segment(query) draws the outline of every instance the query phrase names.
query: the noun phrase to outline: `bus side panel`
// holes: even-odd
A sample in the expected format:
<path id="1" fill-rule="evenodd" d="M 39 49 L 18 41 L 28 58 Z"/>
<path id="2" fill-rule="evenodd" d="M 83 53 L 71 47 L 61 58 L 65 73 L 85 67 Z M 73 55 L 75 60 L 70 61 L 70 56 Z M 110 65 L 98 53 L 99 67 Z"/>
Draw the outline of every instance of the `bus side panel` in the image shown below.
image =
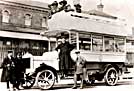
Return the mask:
<path id="1" fill-rule="evenodd" d="M 124 62 L 125 64 L 126 58 L 126 54 L 124 53 L 116 53 L 114 52 L 110 53 L 102 52 L 98 52 L 84 51 L 80 51 L 80 55 L 84 57 L 85 58 L 87 62 Z M 76 60 L 76 55 L 73 51 L 71 54 L 72 59 L 75 60 Z"/>

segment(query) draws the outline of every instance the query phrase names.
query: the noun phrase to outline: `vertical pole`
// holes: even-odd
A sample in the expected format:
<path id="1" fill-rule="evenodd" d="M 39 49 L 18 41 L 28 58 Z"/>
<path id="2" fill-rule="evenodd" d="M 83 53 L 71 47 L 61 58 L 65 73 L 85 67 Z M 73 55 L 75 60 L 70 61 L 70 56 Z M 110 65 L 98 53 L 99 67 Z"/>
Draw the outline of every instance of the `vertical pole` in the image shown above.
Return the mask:
<path id="1" fill-rule="evenodd" d="M 77 40 L 76 38 L 77 47 L 77 50 L 79 50 L 79 35 L 77 31 L 76 36 Z"/>
<path id="2" fill-rule="evenodd" d="M 116 41 L 114 36 L 114 52 L 116 52 L 116 46 L 115 48 Z"/>
<path id="3" fill-rule="evenodd" d="M 126 42 L 127 41 L 125 37 L 124 40 L 124 51 L 126 55 L 127 50 L 126 52 L 127 48 L 125 47 L 127 47 Z"/>
<path id="4" fill-rule="evenodd" d="M 103 44 L 101 45 L 103 46 L 103 50 L 102 50 L 104 53 L 105 49 L 105 39 L 103 34 L 102 38 L 103 36 L 102 41 Z"/>
<path id="5" fill-rule="evenodd" d="M 125 36 L 124 41 L 124 52 L 126 55 L 126 57 L 127 57 L 127 45 L 126 46 L 127 40 Z M 125 62 L 128 63 L 131 61 L 127 60 L 129 59 L 127 58 L 126 59 Z"/>
<path id="6" fill-rule="evenodd" d="M 49 37 L 48 39 L 48 51 L 52 50 L 51 49 L 51 42 Z"/>
<path id="7" fill-rule="evenodd" d="M 92 33 L 90 37 L 91 37 L 91 48 L 90 46 L 92 52 L 93 50 L 93 40 Z"/>
<path id="8" fill-rule="evenodd" d="M 72 44 L 71 38 L 72 36 L 71 37 L 71 33 L 72 32 L 68 31 L 69 36 L 68 40 L 69 38 L 69 43 Z"/>
<path id="9" fill-rule="evenodd" d="M 58 45 L 58 39 L 56 37 L 56 40 L 55 49 Z"/>

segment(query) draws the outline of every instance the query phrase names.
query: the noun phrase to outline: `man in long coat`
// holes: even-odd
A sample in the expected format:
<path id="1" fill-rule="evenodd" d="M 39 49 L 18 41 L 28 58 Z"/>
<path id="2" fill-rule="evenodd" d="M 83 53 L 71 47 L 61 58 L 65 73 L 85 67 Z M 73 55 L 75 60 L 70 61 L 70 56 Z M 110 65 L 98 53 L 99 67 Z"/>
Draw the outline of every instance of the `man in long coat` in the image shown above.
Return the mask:
<path id="1" fill-rule="evenodd" d="M 61 78 L 64 78 L 64 76 L 67 76 L 67 71 L 70 67 L 71 69 L 72 64 L 72 60 L 70 54 L 70 53 L 74 48 L 75 46 L 72 45 L 68 42 L 67 42 L 65 38 L 67 37 L 65 36 L 63 36 L 62 39 L 62 43 L 57 46 L 56 50 L 58 51 L 58 48 L 60 50 L 59 55 L 59 61 L 60 59 L 59 64 L 60 67 L 59 68 L 61 72 Z"/>
<path id="2" fill-rule="evenodd" d="M 7 57 L 4 58 L 2 65 L 3 70 L 2 75 L 1 81 L 3 82 L 7 82 L 7 89 L 9 89 L 9 82 L 14 85 L 15 83 L 15 65 L 12 51 L 8 51 L 8 53 Z"/>
<path id="3" fill-rule="evenodd" d="M 15 69 L 16 83 L 16 85 L 15 85 L 17 89 L 21 89 L 20 86 L 20 85 L 23 81 L 25 71 L 25 67 L 23 66 L 25 66 L 22 59 L 22 54 L 23 53 L 19 52 L 16 57 L 15 62 L 16 60 L 16 62 L 15 66 L 16 64 Z"/>

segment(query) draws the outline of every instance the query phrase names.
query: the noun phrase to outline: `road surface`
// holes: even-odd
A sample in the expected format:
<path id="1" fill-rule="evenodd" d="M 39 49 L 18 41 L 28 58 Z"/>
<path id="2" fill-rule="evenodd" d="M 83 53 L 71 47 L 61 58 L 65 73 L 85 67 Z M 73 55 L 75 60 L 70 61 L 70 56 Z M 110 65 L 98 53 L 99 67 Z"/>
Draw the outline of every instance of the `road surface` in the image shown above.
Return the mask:
<path id="1" fill-rule="evenodd" d="M 85 91 L 89 91 L 87 90 L 92 91 L 134 91 L 134 79 L 119 80 L 117 85 L 115 86 L 106 86 L 104 82 L 103 81 L 99 82 L 97 82 L 93 85 L 86 86 L 82 89 L 78 89 L 80 88 L 78 87 L 77 89 L 72 89 L 73 84 L 73 80 L 71 78 L 70 80 L 66 79 L 67 80 L 62 80 L 57 84 L 55 84 L 53 88 L 50 90 L 46 90 L 49 91 L 58 91 L 56 90 L 61 91 L 80 91 L 78 90 L 82 91 L 80 90 Z M 35 86 L 30 89 L 24 89 L 20 91 L 43 91 L 41 90 L 36 86 Z M 3 83 L 4 82 L 0 83 L 0 91 L 7 91 L 6 87 L 6 83 L 5 82 Z M 78 85 L 79 86 L 79 83 Z"/>

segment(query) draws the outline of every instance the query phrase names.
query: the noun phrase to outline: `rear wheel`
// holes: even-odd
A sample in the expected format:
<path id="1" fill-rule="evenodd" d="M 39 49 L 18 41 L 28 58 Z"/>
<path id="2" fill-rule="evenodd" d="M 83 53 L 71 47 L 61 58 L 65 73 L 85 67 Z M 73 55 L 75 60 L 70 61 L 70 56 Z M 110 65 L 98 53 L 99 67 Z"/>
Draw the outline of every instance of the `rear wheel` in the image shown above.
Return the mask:
<path id="1" fill-rule="evenodd" d="M 105 83 L 110 86 L 112 86 L 116 85 L 116 84 L 118 80 L 119 75 L 118 74 L 117 70 L 113 67 L 110 67 L 107 71 L 104 77 Z"/>
<path id="2" fill-rule="evenodd" d="M 54 86 L 55 81 L 55 77 L 54 73 L 50 70 L 46 69 L 48 70 L 43 70 L 43 71 L 38 73 L 37 78 L 37 83 L 38 87 L 44 90 L 52 88 L 53 84 Z"/>

